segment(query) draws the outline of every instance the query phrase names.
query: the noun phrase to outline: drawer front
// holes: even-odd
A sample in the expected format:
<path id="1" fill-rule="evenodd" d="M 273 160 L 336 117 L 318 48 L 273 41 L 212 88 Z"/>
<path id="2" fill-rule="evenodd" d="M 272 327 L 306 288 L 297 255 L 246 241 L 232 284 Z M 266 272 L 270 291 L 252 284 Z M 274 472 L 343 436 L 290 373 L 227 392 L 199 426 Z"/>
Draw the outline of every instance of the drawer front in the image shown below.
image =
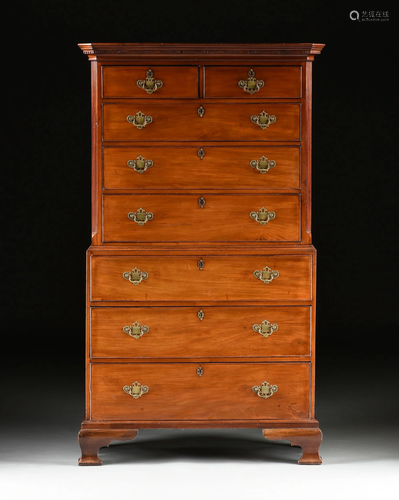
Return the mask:
<path id="1" fill-rule="evenodd" d="M 227 66 L 221 67 L 207 66 L 205 69 L 205 97 L 258 99 L 265 98 L 301 98 L 301 66 L 256 66 L 251 67 L 235 66 Z M 252 69 L 255 75 L 248 75 Z"/>
<path id="2" fill-rule="evenodd" d="M 164 420 L 275 419 L 300 419 L 309 417 L 309 363 L 263 363 L 257 364 L 245 363 L 214 363 L 171 363 L 141 364 L 91 364 L 91 420 Z M 277 391 L 273 395 L 266 399 L 257 395 L 252 388 L 261 386 L 264 381 L 276 387 Z M 133 397 L 122 388 L 132 386 L 135 382 L 148 387 L 148 391 L 137 398 Z M 200 365 L 204 372 L 201 377 L 196 373 Z"/>
<path id="3" fill-rule="evenodd" d="M 300 241 L 300 212 L 299 195 L 212 195 L 205 194 L 201 197 L 197 195 L 104 195 L 103 200 L 103 242 L 161 242 L 184 241 L 189 242 L 206 241 Z M 131 220 L 132 217 L 138 217 L 140 208 L 152 214 L 152 219 L 145 222 Z M 254 217 L 275 217 L 267 222 L 254 220 L 250 214 Z M 202 199 L 206 202 L 203 208 L 199 207 Z M 263 208 L 272 214 L 259 212 Z"/>
<path id="4" fill-rule="evenodd" d="M 296 146 L 286 147 L 217 147 L 211 146 L 201 147 L 152 147 L 138 145 L 131 147 L 103 147 L 103 184 L 105 189 L 132 189 L 136 190 L 153 189 L 294 189 L 300 188 L 300 148 Z"/>
<path id="5" fill-rule="evenodd" d="M 198 264 L 200 255 L 191 257 L 131 255 L 133 256 L 91 256 L 91 301 L 228 301 L 232 300 L 263 301 L 311 300 L 311 255 L 223 256 L 207 256 L 203 258 L 203 270 L 199 269 Z M 278 271 L 279 276 L 267 284 L 254 276 L 254 271 L 262 271 L 266 266 L 274 271 Z M 123 273 L 130 272 L 135 268 L 148 273 L 148 277 L 135 285 L 123 277 Z"/>
<path id="6" fill-rule="evenodd" d="M 310 324 L 311 310 L 310 306 L 289 307 L 269 307 L 260 306 L 256 307 L 123 307 L 113 308 L 103 307 L 91 308 L 91 358 L 149 358 L 242 357 L 292 356 L 301 355 L 310 355 Z"/>
<path id="7" fill-rule="evenodd" d="M 109 66 L 104 65 L 102 69 L 103 97 L 106 98 L 174 98 L 197 98 L 199 95 L 199 70 L 198 66 Z M 149 70 L 153 73 L 151 77 Z M 138 85 L 137 82 L 143 82 Z"/>
<path id="8" fill-rule="evenodd" d="M 137 101 L 132 104 L 103 104 L 103 141 L 280 141 L 300 141 L 300 104 L 282 103 L 270 103 L 254 102 L 243 104 L 225 104 L 206 103 L 202 101 L 190 102 L 141 102 Z M 263 129 L 251 121 L 251 116 L 259 116 L 263 111 L 276 117 L 276 121 Z M 128 116 L 134 117 L 139 112 L 152 118 L 152 122 L 139 129 L 127 120 Z M 197 111 L 201 105 L 205 111 L 201 118 Z"/>

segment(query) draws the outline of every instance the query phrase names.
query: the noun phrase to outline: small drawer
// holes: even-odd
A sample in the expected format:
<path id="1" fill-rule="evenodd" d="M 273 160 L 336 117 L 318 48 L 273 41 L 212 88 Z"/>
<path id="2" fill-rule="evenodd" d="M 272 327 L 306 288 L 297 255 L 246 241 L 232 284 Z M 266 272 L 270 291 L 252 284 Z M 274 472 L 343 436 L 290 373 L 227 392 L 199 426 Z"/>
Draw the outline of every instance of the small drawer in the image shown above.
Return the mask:
<path id="1" fill-rule="evenodd" d="M 221 67 L 207 66 L 205 69 L 205 97 L 228 98 L 260 99 L 265 98 L 301 98 L 301 70 L 301 66 L 225 66 Z"/>
<path id="2" fill-rule="evenodd" d="M 199 70 L 198 66 L 108 66 L 104 65 L 102 70 L 103 98 L 137 98 L 141 99 L 156 98 L 197 98 L 199 95 Z"/>
<path id="3" fill-rule="evenodd" d="M 201 307 L 91 307 L 91 358 L 182 358 L 243 357 L 310 356 L 310 328 L 311 306 L 281 307 L 250 306 L 246 307 Z"/>
<path id="4" fill-rule="evenodd" d="M 181 256 L 149 256 L 143 255 L 121 256 L 91 256 L 91 301 L 162 301 L 248 301 L 307 301 L 312 299 L 311 280 L 311 255 L 205 256 L 200 259 L 200 253 L 197 257 Z"/>
<path id="5" fill-rule="evenodd" d="M 103 104 L 103 141 L 196 141 L 200 146 L 203 141 L 295 141 L 301 140 L 300 127 L 301 103 L 270 103 L 258 101 L 247 103 L 225 103 L 221 104 L 213 102 L 197 101 L 178 101 L 174 102 L 166 101 L 136 101 L 132 104 Z"/>
<path id="6" fill-rule="evenodd" d="M 296 242 L 300 241 L 300 200 L 297 194 L 254 195 L 204 194 L 203 196 L 183 194 L 119 195 L 108 194 L 103 196 L 103 242 L 192 242 L 203 241 L 207 242 L 238 241 L 286 241 Z"/>
<path id="7" fill-rule="evenodd" d="M 195 147 L 191 146 L 169 147 L 159 147 L 136 145 L 130 147 L 103 147 L 103 185 L 105 189 L 132 189 L 136 190 L 157 189 L 207 189 L 282 189 L 300 189 L 300 150 L 299 146 L 281 147 L 264 146 L 242 147 L 217 147 L 213 146 Z"/>
<path id="8" fill-rule="evenodd" d="M 131 421 L 162 420 L 263 420 L 276 419 L 293 420 L 309 418 L 310 363 L 172 363 L 109 364 L 97 363 L 91 365 L 91 420 L 127 420 Z"/>

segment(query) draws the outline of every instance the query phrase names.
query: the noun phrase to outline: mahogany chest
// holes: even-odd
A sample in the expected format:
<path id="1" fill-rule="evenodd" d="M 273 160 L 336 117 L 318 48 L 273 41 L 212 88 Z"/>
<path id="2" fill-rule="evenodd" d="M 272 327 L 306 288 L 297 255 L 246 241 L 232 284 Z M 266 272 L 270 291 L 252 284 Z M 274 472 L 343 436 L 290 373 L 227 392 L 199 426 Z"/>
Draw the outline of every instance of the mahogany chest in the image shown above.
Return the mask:
<path id="1" fill-rule="evenodd" d="M 315 310 L 316 256 L 311 237 L 311 141 L 312 63 L 323 44 L 192 45 L 174 44 L 79 44 L 91 63 L 92 91 L 92 243 L 87 253 L 86 409 L 79 437 L 82 454 L 79 465 L 99 465 L 98 450 L 112 441 L 133 439 L 140 428 L 260 428 L 268 440 L 286 439 L 304 449 L 300 464 L 322 463 L 318 452 L 322 436 L 315 414 Z"/>

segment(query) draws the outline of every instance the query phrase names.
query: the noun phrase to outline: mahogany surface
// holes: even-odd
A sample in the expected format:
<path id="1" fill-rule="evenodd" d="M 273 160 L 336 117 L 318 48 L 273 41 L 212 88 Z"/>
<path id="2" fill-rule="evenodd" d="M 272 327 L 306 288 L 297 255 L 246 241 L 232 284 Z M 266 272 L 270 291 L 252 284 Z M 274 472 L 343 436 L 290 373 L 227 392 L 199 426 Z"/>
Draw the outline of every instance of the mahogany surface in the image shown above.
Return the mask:
<path id="1" fill-rule="evenodd" d="M 151 100 L 120 104 L 104 103 L 102 107 L 103 113 L 103 141 L 151 141 L 155 136 L 157 141 L 300 141 L 300 103 L 250 102 L 246 103 L 238 102 L 223 103 L 202 99 L 193 101 L 176 100 L 172 102 L 160 100 L 155 103 Z M 250 117 L 264 112 L 276 116 L 276 121 L 263 130 L 257 125 L 251 122 Z M 133 116 L 140 111 L 153 118 L 153 122 L 140 129 L 127 121 L 127 116 Z M 198 115 L 198 109 L 201 105 L 206 110 L 202 118 Z"/>
<path id="2" fill-rule="evenodd" d="M 263 434 L 265 438 L 272 440 L 289 440 L 292 446 L 300 446 L 304 452 L 298 463 L 302 465 L 318 465 L 322 463 L 322 460 L 319 454 L 319 449 L 322 439 L 322 433 L 319 428 L 309 429 L 303 429 L 299 428 L 295 429 L 279 428 L 281 429 L 274 428 L 272 429 L 263 429 Z"/>
<path id="3" fill-rule="evenodd" d="M 322 463 L 318 453 L 322 435 L 315 417 L 315 311 L 316 253 L 311 240 L 311 156 L 312 60 L 323 49 L 323 44 L 93 44 L 79 44 L 91 62 L 92 88 L 92 244 L 87 253 L 86 378 L 86 411 L 79 438 L 82 454 L 80 465 L 101 465 L 97 450 L 115 440 L 134 439 L 139 428 L 259 428 L 267 439 L 287 439 L 303 448 L 302 464 Z M 264 85 L 252 95 L 238 86 L 238 80 L 246 80 L 251 68 Z M 152 94 L 137 86 L 137 80 L 145 80 L 148 69 L 164 84 Z M 251 219 L 249 213 L 263 207 L 277 215 L 264 226 Z M 153 219 L 140 226 L 126 216 L 141 208 L 154 214 Z M 279 388 L 268 399 L 261 398 L 251 389 L 265 381 Z M 153 119 L 141 131 L 126 119 L 140 111 Z M 278 329 L 265 338 L 252 328 L 264 320 L 278 324 Z M 265 111 L 277 119 L 263 130 L 249 119 Z M 263 175 L 249 164 L 263 156 L 277 164 Z M 136 381 L 150 388 L 136 400 L 122 389 Z M 280 274 L 267 285 L 253 275 L 267 266 Z M 137 267 L 149 276 L 136 286 L 122 276 Z M 141 156 L 154 164 L 140 174 L 126 163 Z M 137 322 L 149 328 L 140 338 L 134 338 L 122 329 Z M 200 196 L 206 200 L 202 209 L 198 203 Z"/>
<path id="4" fill-rule="evenodd" d="M 92 465 L 102 465 L 102 461 L 98 458 L 98 450 L 103 447 L 109 446 L 110 442 L 115 440 L 122 441 L 126 441 L 131 440 L 137 437 L 138 431 L 129 429 L 124 430 L 122 429 L 106 429 L 108 430 L 100 429 L 82 429 L 79 431 L 78 439 L 82 452 L 82 456 L 77 463 L 81 466 Z"/>
<path id="5" fill-rule="evenodd" d="M 236 363 L 232 364 L 220 363 L 172 363 L 122 364 L 112 365 L 105 363 L 96 363 L 91 365 L 91 419 L 96 420 L 155 420 L 221 420 L 229 418 L 240 419 L 301 419 L 309 417 L 309 363 Z M 251 388 L 260 385 L 265 381 L 278 386 L 277 392 L 267 399 L 259 397 Z M 136 399 L 123 391 L 124 385 L 130 385 L 136 381 L 149 387 L 149 392 Z M 201 366 L 203 373 L 200 377 L 196 370 Z"/>
<path id="6" fill-rule="evenodd" d="M 161 358 L 214 357 L 218 358 L 241 357 L 244 350 L 246 357 L 295 356 L 303 356 L 310 355 L 310 333 L 311 311 L 309 306 L 288 307 L 280 306 L 213 307 L 203 306 L 199 307 L 95 307 L 91 308 L 91 358 L 144 358 L 148 357 Z M 132 325 L 136 321 L 149 327 L 149 332 L 136 339 L 124 332 L 123 327 Z M 278 330 L 266 338 L 255 331 L 252 326 L 266 320 L 278 326 Z M 201 321 L 198 316 L 200 310 L 204 315 Z"/>
<path id="7" fill-rule="evenodd" d="M 149 68 L 148 66 L 109 66 L 105 65 L 102 69 L 102 77 L 103 87 L 102 94 L 104 98 L 136 98 L 143 99 L 182 98 L 195 98 L 199 97 L 199 66 L 176 66 L 172 67 L 153 65 Z M 162 81 L 163 85 L 153 93 L 149 94 L 137 85 L 137 80 L 145 80 L 148 69 L 152 70 L 154 79 Z"/>
<path id="8" fill-rule="evenodd" d="M 107 195 L 103 196 L 103 234 L 104 242 L 141 242 L 158 241 L 163 242 L 229 241 L 300 241 L 300 201 L 298 195 L 232 195 L 226 194 L 222 195 L 203 193 L 202 197 L 205 201 L 204 207 L 200 208 L 198 195 L 173 194 Z M 153 219 L 141 226 L 127 217 L 127 213 L 134 212 L 141 208 L 153 214 Z M 250 217 L 250 213 L 257 212 L 262 208 L 275 212 L 275 218 L 262 225 Z"/>
<path id="9" fill-rule="evenodd" d="M 111 190 L 194 190 L 204 189 L 208 191 L 213 189 L 256 190 L 272 189 L 281 190 L 300 190 L 300 148 L 296 146 L 234 146 L 229 148 L 224 146 L 208 146 L 203 149 L 205 155 L 202 160 L 198 157 L 199 146 L 144 146 L 140 144 L 132 147 L 110 146 L 103 146 L 103 169 L 104 189 Z M 153 161 L 153 166 L 142 173 L 138 173 L 127 165 L 128 160 L 136 160 L 139 155 Z M 250 165 L 250 161 L 259 159 L 263 156 L 276 163 L 276 167 L 271 168 L 267 173 L 262 174 Z"/>
<path id="10" fill-rule="evenodd" d="M 204 71 L 204 77 L 205 81 L 204 90 L 204 97 L 233 98 L 257 99 L 268 98 L 300 98 L 302 89 L 301 82 L 301 65 L 295 66 L 251 66 L 246 68 L 241 66 L 228 66 L 224 67 L 216 66 L 205 66 Z M 240 81 L 248 79 L 248 70 L 254 69 L 256 79 L 264 81 L 264 85 L 259 91 L 252 94 L 247 93 L 236 84 Z"/>
<path id="11" fill-rule="evenodd" d="M 136 256 L 131 257 L 113 256 L 93 256 L 91 260 L 91 300 L 95 302 L 115 300 L 136 301 L 172 301 L 207 300 L 220 301 L 241 300 L 246 301 L 311 300 L 311 256 L 290 256 L 272 255 L 265 257 L 261 255 L 255 256 L 209 256 L 203 259 L 204 267 L 201 271 L 198 266 L 201 255 L 194 257 L 178 257 L 165 255 L 156 257 Z M 261 270 L 266 266 L 279 271 L 279 277 L 266 285 L 252 274 L 256 270 Z M 123 278 L 123 273 L 132 271 L 136 267 L 150 276 L 136 286 Z"/>

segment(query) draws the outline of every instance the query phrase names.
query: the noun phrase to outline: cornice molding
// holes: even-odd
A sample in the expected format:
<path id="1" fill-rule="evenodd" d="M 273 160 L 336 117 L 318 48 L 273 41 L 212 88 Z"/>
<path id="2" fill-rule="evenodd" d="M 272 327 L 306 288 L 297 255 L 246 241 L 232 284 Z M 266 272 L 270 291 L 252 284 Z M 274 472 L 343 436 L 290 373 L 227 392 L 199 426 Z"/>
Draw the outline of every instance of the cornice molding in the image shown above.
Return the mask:
<path id="1" fill-rule="evenodd" d="M 316 54 L 320 54 L 325 44 L 306 43 L 290 44 L 191 44 L 125 43 L 121 44 L 115 43 L 80 43 L 79 46 L 84 54 L 88 55 L 90 60 L 99 60 L 113 58 L 120 59 L 139 58 L 143 56 L 182 57 L 197 59 L 199 58 L 203 59 L 214 58 L 219 56 L 236 58 L 245 57 L 293 57 L 305 58 Z"/>

